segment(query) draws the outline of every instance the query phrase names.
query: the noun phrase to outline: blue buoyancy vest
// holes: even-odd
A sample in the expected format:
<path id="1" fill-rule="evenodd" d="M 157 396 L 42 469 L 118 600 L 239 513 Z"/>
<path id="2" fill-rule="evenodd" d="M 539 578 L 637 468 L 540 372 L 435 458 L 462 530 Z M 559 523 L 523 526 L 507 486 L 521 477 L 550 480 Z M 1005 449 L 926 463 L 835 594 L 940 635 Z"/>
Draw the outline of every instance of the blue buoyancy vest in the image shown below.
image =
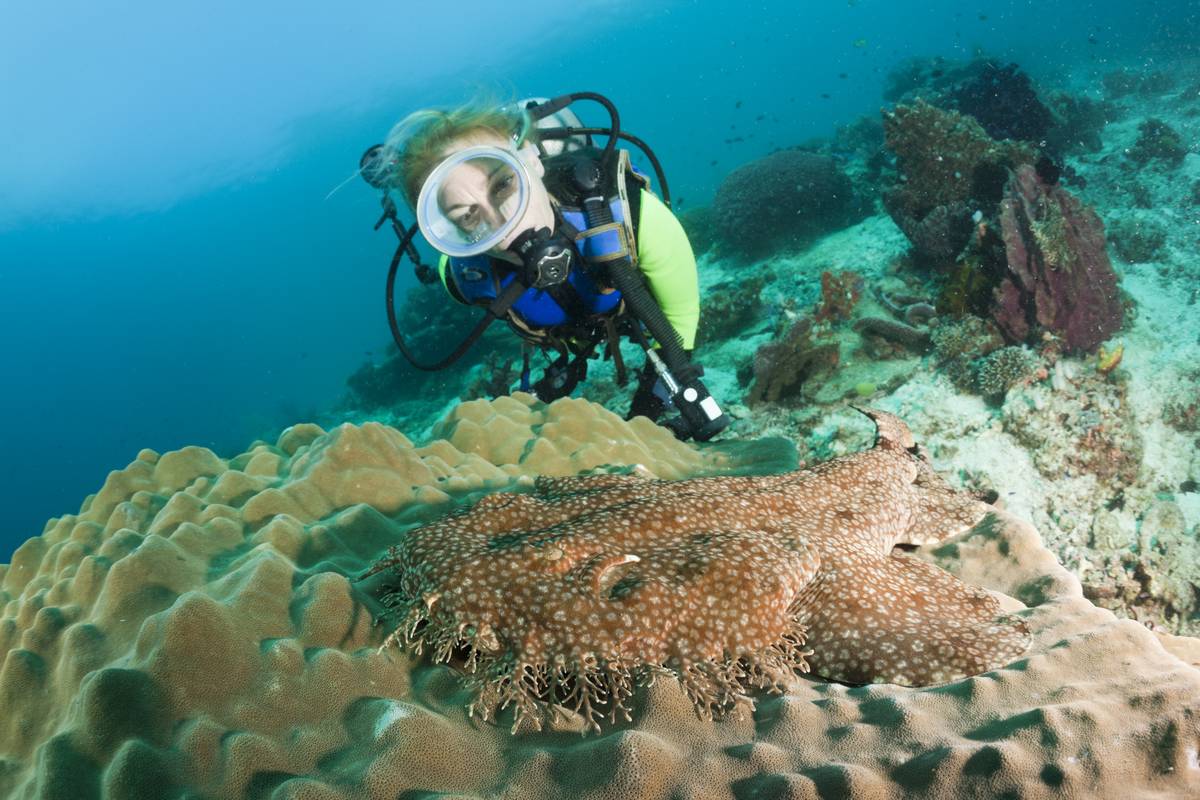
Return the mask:
<path id="1" fill-rule="evenodd" d="M 509 313 L 519 324 L 516 330 L 528 329 L 534 339 L 561 326 L 574 322 L 583 322 L 578 316 L 580 312 L 589 316 L 602 317 L 619 311 L 621 294 L 613 289 L 602 290 L 593 277 L 593 270 L 614 259 L 629 255 L 636 264 L 637 254 L 633 223 L 625 188 L 625 174 L 634 174 L 633 191 L 639 191 L 647 180 L 629 164 L 627 151 L 619 151 L 620 159 L 617 184 L 607 199 L 613 222 L 589 229 L 582 209 L 560 206 L 557 211 L 566 226 L 580 258 L 569 274 L 566 282 L 570 287 L 553 291 L 561 297 L 566 291 L 579 297 L 575 316 L 547 290 L 530 288 L 511 306 Z M 488 305 L 516 278 L 509 265 L 486 255 L 468 257 L 452 257 L 447 260 L 444 277 L 448 289 L 463 303 Z"/>

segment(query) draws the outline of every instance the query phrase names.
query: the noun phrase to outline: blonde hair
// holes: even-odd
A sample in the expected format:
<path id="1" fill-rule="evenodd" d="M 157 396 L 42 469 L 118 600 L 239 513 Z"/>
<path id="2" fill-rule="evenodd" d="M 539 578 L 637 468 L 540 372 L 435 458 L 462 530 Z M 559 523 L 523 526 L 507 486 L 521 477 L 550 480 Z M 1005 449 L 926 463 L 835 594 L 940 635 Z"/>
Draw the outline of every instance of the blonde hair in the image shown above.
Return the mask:
<path id="1" fill-rule="evenodd" d="M 397 181 L 410 208 L 415 207 L 422 184 L 444 156 L 446 148 L 455 141 L 478 133 L 491 134 L 518 147 L 528 141 L 535 127 L 529 114 L 515 103 L 501 105 L 491 99 L 477 98 L 471 102 L 450 110 L 427 109 L 413 112 L 394 126 L 386 139 L 385 148 L 396 155 Z"/>

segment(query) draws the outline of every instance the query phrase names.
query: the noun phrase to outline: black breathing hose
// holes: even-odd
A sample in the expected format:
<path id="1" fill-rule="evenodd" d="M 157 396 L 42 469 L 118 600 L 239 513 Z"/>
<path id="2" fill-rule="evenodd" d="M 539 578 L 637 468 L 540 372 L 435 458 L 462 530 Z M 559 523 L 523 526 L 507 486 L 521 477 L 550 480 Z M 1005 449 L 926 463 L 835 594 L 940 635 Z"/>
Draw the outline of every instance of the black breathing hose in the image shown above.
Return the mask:
<path id="1" fill-rule="evenodd" d="M 607 135 L 608 139 L 603 150 L 601 158 L 601 169 L 606 171 L 612 166 L 613 160 L 616 156 L 615 151 L 616 142 L 620 135 L 620 124 L 619 113 L 612 102 L 598 93 L 585 91 L 572 93 L 555 98 L 526 110 L 535 121 L 542 119 L 556 113 L 577 100 L 591 100 L 605 107 L 610 119 L 609 129 L 597 129 L 595 133 Z"/>
<path id="2" fill-rule="evenodd" d="M 480 337 L 493 320 L 499 318 L 527 288 L 521 281 L 514 279 L 505 290 L 489 307 L 486 313 L 468 336 L 450 355 L 437 362 L 431 364 L 418 361 L 406 345 L 400 330 L 396 315 L 394 297 L 396 276 L 399 264 L 420 226 L 415 223 L 405 234 L 400 242 L 389 266 L 386 287 L 386 308 L 389 326 L 394 340 L 403 357 L 415 368 L 424 371 L 436 371 L 444 368 L 461 358 Z"/>
<path id="3" fill-rule="evenodd" d="M 617 136 L 628 141 L 638 147 L 646 156 L 654 170 L 660 189 L 661 198 L 666 206 L 671 207 L 670 193 L 666 177 L 660 162 L 649 146 L 640 138 L 621 130 Z M 576 135 L 595 135 L 608 133 L 608 129 L 596 127 L 577 128 L 571 127 L 563 128 L 538 129 L 538 137 L 544 139 L 564 139 Z"/>

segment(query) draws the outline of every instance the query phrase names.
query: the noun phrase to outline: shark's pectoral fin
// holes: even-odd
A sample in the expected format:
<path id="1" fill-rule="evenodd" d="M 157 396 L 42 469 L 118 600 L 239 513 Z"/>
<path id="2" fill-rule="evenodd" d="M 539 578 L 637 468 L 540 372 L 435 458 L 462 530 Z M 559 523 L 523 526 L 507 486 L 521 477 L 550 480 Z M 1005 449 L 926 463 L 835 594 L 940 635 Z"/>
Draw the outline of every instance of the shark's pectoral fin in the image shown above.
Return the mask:
<path id="1" fill-rule="evenodd" d="M 968 494 L 954 489 L 926 463 L 921 462 L 913 486 L 915 493 L 916 512 L 910 527 L 895 540 L 897 544 L 922 545 L 936 543 L 969 530 L 981 521 L 990 509 L 987 505 Z"/>
<path id="2" fill-rule="evenodd" d="M 1004 666 L 1026 651 L 1031 637 L 1022 619 L 1001 616 L 998 602 L 984 590 L 968 586 L 944 570 L 899 552 L 873 560 L 845 559 L 842 563 L 826 565 L 797 603 L 797 619 L 808 631 L 807 645 L 814 651 L 809 659 L 814 675 L 849 683 L 885 682 L 916 686 L 947 682 Z"/>

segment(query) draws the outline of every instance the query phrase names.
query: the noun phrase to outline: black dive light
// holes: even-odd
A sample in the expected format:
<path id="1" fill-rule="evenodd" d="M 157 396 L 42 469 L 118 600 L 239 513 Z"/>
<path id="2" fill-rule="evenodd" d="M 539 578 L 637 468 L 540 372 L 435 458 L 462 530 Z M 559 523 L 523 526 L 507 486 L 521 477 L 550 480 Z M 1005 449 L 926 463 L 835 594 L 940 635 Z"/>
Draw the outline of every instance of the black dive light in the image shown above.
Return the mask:
<path id="1" fill-rule="evenodd" d="M 656 351 L 651 348 L 646 350 L 647 358 L 653 366 L 669 395 L 674 406 L 680 413 L 686 425 L 687 432 L 697 441 L 707 441 L 730 424 L 730 420 L 696 374 L 682 382 L 668 368 Z"/>

